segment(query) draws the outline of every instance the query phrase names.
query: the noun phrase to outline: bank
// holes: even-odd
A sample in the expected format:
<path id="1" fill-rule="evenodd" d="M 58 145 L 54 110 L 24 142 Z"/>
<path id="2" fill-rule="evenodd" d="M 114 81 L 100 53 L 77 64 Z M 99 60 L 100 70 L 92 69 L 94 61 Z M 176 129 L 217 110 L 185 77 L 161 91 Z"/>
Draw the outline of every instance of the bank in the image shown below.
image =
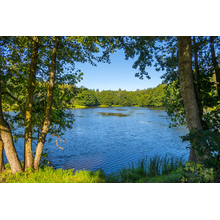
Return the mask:
<path id="1" fill-rule="evenodd" d="M 50 166 L 41 166 L 39 170 L 36 171 L 30 168 L 25 172 L 15 174 L 17 175 L 12 175 L 9 164 L 6 164 L 4 172 L 0 174 L 0 183 L 216 183 L 216 172 L 211 168 L 206 168 L 200 164 L 195 164 L 192 162 L 184 162 L 181 158 L 177 159 L 171 158 L 170 159 L 166 158 L 154 157 L 149 160 L 145 159 L 140 160 L 136 165 L 132 164 L 116 172 L 111 172 L 110 174 L 106 174 L 102 169 L 95 170 L 97 171 L 80 170 L 75 171 L 74 169 L 65 170 L 63 169 L 55 169 Z"/>

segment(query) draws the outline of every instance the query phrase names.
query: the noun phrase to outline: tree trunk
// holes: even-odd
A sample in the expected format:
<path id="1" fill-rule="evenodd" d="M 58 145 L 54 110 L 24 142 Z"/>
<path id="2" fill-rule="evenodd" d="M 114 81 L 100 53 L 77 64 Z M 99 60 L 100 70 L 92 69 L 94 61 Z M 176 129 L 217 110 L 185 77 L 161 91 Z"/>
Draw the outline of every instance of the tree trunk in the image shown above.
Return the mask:
<path id="1" fill-rule="evenodd" d="M 196 94 L 199 108 L 200 116 L 200 117 L 202 121 L 203 111 L 201 100 L 201 88 L 199 80 L 200 82 L 200 75 L 198 61 L 197 48 L 196 39 L 195 41 L 195 36 L 193 36 L 194 53 L 195 63 L 195 70 L 196 86 Z"/>
<path id="2" fill-rule="evenodd" d="M 1 139 L 3 143 L 6 155 L 7 158 L 12 170 L 13 175 L 14 174 L 17 172 L 22 172 L 22 167 L 19 159 L 15 148 L 14 145 L 12 134 L 9 126 L 7 122 L 4 120 L 2 108 L 2 103 L 1 84 L 1 73 L 0 76 L 0 133 Z"/>
<path id="3" fill-rule="evenodd" d="M 214 41 L 214 37 L 212 36 L 210 36 L 210 45 L 212 58 L 212 62 L 215 70 L 216 80 L 217 85 L 218 97 L 220 100 L 220 70 L 215 54 Z M 217 157 L 217 170 L 218 168 L 217 182 L 220 182 L 220 152 L 219 150 Z"/>
<path id="4" fill-rule="evenodd" d="M 212 62 L 215 70 L 216 78 L 217 85 L 218 97 L 220 100 L 220 69 L 215 55 L 214 42 L 214 37 L 212 36 L 210 36 L 210 45 L 212 58 Z"/>
<path id="5" fill-rule="evenodd" d="M 0 172 L 1 174 L 4 170 L 4 166 L 3 155 L 3 143 L 1 139 L 0 140 Z"/>
<path id="6" fill-rule="evenodd" d="M 25 170 L 33 166 L 33 162 L 32 143 L 32 109 L 35 86 L 36 74 L 37 63 L 38 51 L 38 47 L 39 37 L 35 36 L 33 39 L 32 46 L 33 44 L 33 51 L 31 57 L 30 71 L 29 75 L 28 88 L 26 103 L 25 116 L 25 134 L 24 153 L 24 160 Z"/>
<path id="7" fill-rule="evenodd" d="M 56 59 L 56 55 L 60 39 L 60 37 L 55 37 L 55 41 L 54 46 L 52 52 L 52 57 L 49 76 L 49 81 L 47 93 L 47 102 L 45 116 L 41 132 L 38 141 L 36 149 L 36 154 L 34 160 L 34 169 L 37 170 L 39 169 L 40 161 L 42 155 L 44 143 L 45 143 L 46 136 L 50 126 L 52 110 L 53 91 L 55 78 Z"/>
<path id="8" fill-rule="evenodd" d="M 200 118 L 199 109 L 196 97 L 192 69 L 192 56 L 191 41 L 191 37 L 187 36 L 185 37 L 178 37 L 179 57 L 179 73 L 180 83 L 181 93 L 183 98 L 184 108 L 186 116 L 186 119 L 189 131 L 198 131 L 202 129 L 202 124 Z M 198 162 L 198 157 L 195 152 L 195 151 L 191 146 L 189 160 L 190 160 L 196 163 Z"/>

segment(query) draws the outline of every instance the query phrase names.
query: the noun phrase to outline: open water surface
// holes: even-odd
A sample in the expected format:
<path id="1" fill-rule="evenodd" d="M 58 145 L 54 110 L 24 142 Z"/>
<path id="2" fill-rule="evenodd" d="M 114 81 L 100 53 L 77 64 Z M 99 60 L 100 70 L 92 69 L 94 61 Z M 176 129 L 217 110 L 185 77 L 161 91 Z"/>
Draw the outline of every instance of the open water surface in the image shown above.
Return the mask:
<path id="1" fill-rule="evenodd" d="M 83 169 L 94 170 L 101 168 L 106 172 L 116 171 L 146 156 L 150 158 L 157 154 L 158 155 L 171 157 L 183 157 L 183 159 L 187 159 L 190 151 L 187 149 L 188 143 L 183 143 L 179 136 L 187 134 L 187 130 L 184 126 L 169 128 L 170 121 L 164 109 L 156 109 L 141 107 L 116 107 L 114 108 L 99 108 L 77 109 L 71 110 L 74 112 L 75 118 L 73 129 L 66 131 L 64 137 L 68 143 L 64 143 L 58 140 L 58 144 L 64 149 L 59 149 L 56 145 L 56 137 L 49 143 L 44 144 L 47 151 L 49 160 L 51 165 L 56 168 L 70 169 L 75 168 L 75 170 Z M 23 159 L 23 140 L 19 140 L 16 144 L 16 148 L 20 159 Z M 121 113 L 120 116 L 115 115 L 110 113 Z M 129 115 L 124 117 L 122 114 Z"/>

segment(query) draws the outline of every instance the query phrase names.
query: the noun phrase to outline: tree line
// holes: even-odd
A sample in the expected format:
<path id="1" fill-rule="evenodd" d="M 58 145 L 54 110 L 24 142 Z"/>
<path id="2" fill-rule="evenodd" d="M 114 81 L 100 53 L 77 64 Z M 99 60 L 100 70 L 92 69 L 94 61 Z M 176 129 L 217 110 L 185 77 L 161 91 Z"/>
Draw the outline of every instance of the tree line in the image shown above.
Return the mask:
<path id="1" fill-rule="evenodd" d="M 165 94 L 164 90 L 165 84 L 161 84 L 156 87 L 142 90 L 130 91 L 123 90 L 119 89 L 118 91 L 106 90 L 104 90 L 100 92 L 99 89 L 95 90 L 93 90 L 85 88 L 80 88 L 75 100 L 73 101 L 76 106 L 78 105 L 83 106 L 151 106 L 162 107 L 164 104 Z"/>
<path id="2" fill-rule="evenodd" d="M 219 61 L 220 37 L 214 36 L 156 37 L 152 36 L 98 37 L 93 36 L 77 37 L 56 36 L 50 37 L 33 36 L 35 37 L 0 37 L 0 169 L 4 169 L 2 155 L 3 149 L 14 174 L 23 170 L 15 149 L 16 138 L 24 137 L 24 169 L 32 167 L 37 170 L 39 166 L 44 144 L 48 133 L 59 136 L 73 125 L 73 117 L 70 110 L 72 97 L 77 93 L 73 86 L 70 90 L 63 85 L 73 85 L 82 79 L 82 70 L 75 70 L 75 62 L 87 62 L 94 66 L 101 62 L 110 63 L 110 55 L 120 49 L 124 51 L 125 59 L 134 59 L 133 68 L 138 69 L 135 75 L 141 79 L 145 77 L 150 79 L 150 75 L 146 71 L 146 67 L 154 65 L 156 71 L 165 70 L 163 77 L 165 85 L 165 103 L 167 107 L 167 111 L 171 118 L 177 124 L 185 124 L 189 130 L 189 134 L 182 138 L 191 142 L 189 160 L 196 162 L 203 163 L 207 166 L 212 166 L 219 171 L 220 165 L 220 139 L 219 135 L 220 123 L 220 110 L 219 106 L 220 96 L 220 72 Z M 108 105 L 118 103 L 117 97 L 120 93 L 119 91 L 111 92 L 105 91 L 97 96 L 96 91 L 92 92 L 97 98 L 95 102 Z M 147 89 L 145 94 L 136 97 L 142 97 L 142 105 L 146 105 L 148 98 L 153 97 L 153 93 L 148 97 Z M 127 103 L 134 104 L 133 93 L 127 92 Z M 24 132 L 20 134 L 16 133 L 15 124 L 23 128 Z M 12 116 L 6 112 L 11 105 L 16 114 Z M 37 141 L 35 156 L 33 150 L 33 140 Z M 87 105 L 94 105 L 94 99 L 86 102 Z M 126 104 L 126 100 L 122 98 L 121 103 Z M 125 92 L 121 91 L 121 97 L 125 96 Z M 82 100 L 79 93 L 78 102 Z M 155 95 L 154 103 L 158 102 Z M 141 100 L 137 98 L 136 104 Z"/>

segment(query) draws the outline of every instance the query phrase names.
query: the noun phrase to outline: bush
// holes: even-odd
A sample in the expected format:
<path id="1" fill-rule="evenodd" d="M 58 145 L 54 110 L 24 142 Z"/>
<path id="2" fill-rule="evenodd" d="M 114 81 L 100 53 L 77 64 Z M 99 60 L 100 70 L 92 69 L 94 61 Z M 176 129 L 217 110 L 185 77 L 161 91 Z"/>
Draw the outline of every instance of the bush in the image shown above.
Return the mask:
<path id="1" fill-rule="evenodd" d="M 216 174 L 213 169 L 214 168 L 206 168 L 205 166 L 198 163 L 196 165 L 195 163 L 190 161 L 191 162 L 186 162 L 184 167 L 181 167 L 177 170 L 173 172 L 174 176 L 175 174 L 177 178 L 178 176 L 179 181 L 183 183 L 214 183 L 216 180 Z"/>

